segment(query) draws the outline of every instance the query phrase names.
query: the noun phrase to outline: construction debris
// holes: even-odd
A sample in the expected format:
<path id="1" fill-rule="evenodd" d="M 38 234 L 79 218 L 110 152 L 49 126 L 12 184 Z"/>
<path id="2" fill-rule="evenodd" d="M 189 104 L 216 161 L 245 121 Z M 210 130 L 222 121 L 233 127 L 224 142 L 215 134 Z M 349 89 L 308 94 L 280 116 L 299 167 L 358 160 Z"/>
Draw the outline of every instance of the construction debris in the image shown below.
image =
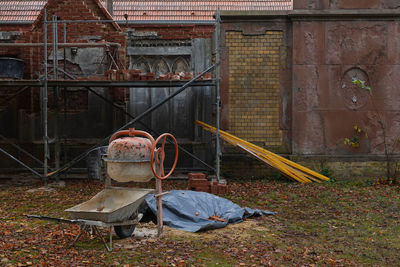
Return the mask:
<path id="1" fill-rule="evenodd" d="M 255 145 L 221 130 L 220 129 L 219 133 L 222 139 L 234 146 L 235 146 L 246 152 L 279 172 L 286 177 L 302 183 L 306 183 L 328 181 L 329 178 L 305 167 L 280 156 L 274 153 Z M 195 123 L 200 126 L 204 129 L 215 134 L 217 132 L 216 128 L 209 125 L 203 122 L 196 120 Z"/>
<path id="2" fill-rule="evenodd" d="M 97 76 L 81 77 L 80 80 L 103 80 L 122 81 L 126 81 L 149 80 L 181 80 L 188 81 L 194 78 L 194 72 L 183 72 L 175 73 L 169 72 L 156 75 L 156 73 L 150 72 L 143 72 L 139 69 L 110 69 L 104 73 L 104 76 Z M 212 76 L 211 73 L 206 73 L 197 79 L 199 80 L 212 80 Z M 196 73 L 197 76 L 200 73 Z"/>
<path id="3" fill-rule="evenodd" d="M 209 181 L 204 173 L 188 173 L 188 190 L 190 190 L 202 192 L 207 192 L 212 194 L 225 195 L 227 192 L 228 188 L 225 180 L 222 180 L 219 184 L 216 180 Z"/>

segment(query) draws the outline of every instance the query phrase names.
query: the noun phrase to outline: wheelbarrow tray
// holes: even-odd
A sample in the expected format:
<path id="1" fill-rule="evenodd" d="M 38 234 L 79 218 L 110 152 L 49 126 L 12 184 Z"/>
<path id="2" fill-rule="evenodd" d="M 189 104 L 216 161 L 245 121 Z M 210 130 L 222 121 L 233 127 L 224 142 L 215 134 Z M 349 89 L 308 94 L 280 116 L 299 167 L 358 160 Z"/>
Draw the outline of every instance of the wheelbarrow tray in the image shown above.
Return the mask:
<path id="1" fill-rule="evenodd" d="M 109 223 L 125 221 L 134 214 L 143 202 L 146 196 L 151 193 L 154 193 L 154 189 L 123 188 L 119 187 L 111 187 L 103 190 L 87 201 L 65 210 L 65 211 L 69 213 L 72 219 L 78 219 L 98 221 Z"/>

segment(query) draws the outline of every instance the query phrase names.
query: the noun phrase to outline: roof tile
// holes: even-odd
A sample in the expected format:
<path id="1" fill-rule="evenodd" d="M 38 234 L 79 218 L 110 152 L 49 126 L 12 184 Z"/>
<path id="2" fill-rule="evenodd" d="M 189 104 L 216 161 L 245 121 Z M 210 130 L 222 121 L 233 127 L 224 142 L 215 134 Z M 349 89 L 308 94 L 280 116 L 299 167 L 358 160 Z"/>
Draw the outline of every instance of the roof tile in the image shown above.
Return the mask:
<path id="1" fill-rule="evenodd" d="M 114 19 L 118 21 L 126 20 L 124 14 L 128 14 L 128 20 L 137 20 L 142 21 L 149 20 L 153 21 L 162 20 L 179 20 L 202 21 L 211 21 L 215 12 L 218 8 L 222 11 L 252 11 L 275 10 L 292 10 L 292 0 L 246 0 L 242 1 L 236 0 L 229 1 L 211 0 L 206 1 L 184 0 L 177 1 L 167 0 L 152 1 L 142 0 L 114 0 Z M 47 1 L 45 0 L 0 0 L 0 21 L 34 21 Z M 101 4 L 105 5 L 105 0 L 101 0 Z"/>

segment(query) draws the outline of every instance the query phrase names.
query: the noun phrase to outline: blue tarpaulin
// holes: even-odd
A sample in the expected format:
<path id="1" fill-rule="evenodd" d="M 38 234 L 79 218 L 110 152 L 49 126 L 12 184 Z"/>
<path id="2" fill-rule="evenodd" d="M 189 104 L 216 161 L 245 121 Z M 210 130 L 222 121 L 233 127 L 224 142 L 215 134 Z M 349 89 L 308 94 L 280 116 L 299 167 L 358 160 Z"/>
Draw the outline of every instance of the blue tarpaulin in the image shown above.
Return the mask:
<path id="1" fill-rule="evenodd" d="M 240 222 L 245 218 L 256 215 L 272 215 L 276 213 L 272 212 L 253 209 L 247 207 L 243 208 L 229 200 L 215 195 L 203 192 L 198 192 L 186 190 L 173 190 L 162 197 L 163 209 L 163 221 L 165 225 L 178 229 L 192 232 L 196 232 L 210 229 L 223 228 L 229 223 L 236 223 Z M 146 196 L 146 202 L 148 206 L 155 215 L 157 213 L 156 200 L 153 194 Z M 217 216 L 226 221 L 224 222 L 207 219 L 212 216 Z"/>

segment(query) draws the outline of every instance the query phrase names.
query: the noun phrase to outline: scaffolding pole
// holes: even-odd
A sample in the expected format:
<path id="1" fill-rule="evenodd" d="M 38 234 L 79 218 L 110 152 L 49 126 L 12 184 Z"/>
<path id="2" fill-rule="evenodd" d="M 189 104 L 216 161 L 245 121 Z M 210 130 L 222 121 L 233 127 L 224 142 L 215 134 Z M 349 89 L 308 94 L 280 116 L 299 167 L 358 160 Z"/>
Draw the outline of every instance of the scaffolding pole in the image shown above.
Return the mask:
<path id="1" fill-rule="evenodd" d="M 59 86 L 55 86 L 53 89 L 53 94 L 54 98 L 53 102 L 55 110 L 55 116 L 56 118 L 54 124 L 54 135 L 55 141 L 54 148 L 55 166 L 56 170 L 60 168 L 60 149 L 61 147 L 59 135 L 59 108 L 58 104 L 59 92 Z M 58 57 L 58 29 L 57 16 L 53 14 L 52 18 L 53 24 L 52 23 L 53 35 L 53 79 L 58 80 L 58 62 L 59 64 Z M 56 176 L 56 181 L 59 182 L 59 175 Z M 65 63 L 65 57 L 64 60 Z"/>
<path id="2" fill-rule="evenodd" d="M 45 186 L 47 186 L 48 161 L 49 157 L 48 132 L 48 120 L 47 116 L 48 116 L 47 112 L 48 98 L 48 92 L 47 81 L 48 83 L 47 64 L 47 28 L 47 10 L 45 7 L 44 12 L 44 20 L 43 18 L 44 33 L 44 85 L 42 88 L 42 105 L 43 127 L 43 136 L 44 146 L 43 177 Z"/>
<path id="3" fill-rule="evenodd" d="M 122 46 L 118 43 L 103 42 L 95 43 L 69 43 L 63 42 L 65 43 L 58 43 L 58 47 L 66 48 L 69 47 L 76 47 L 80 48 L 93 47 L 105 47 L 109 46 L 118 47 Z M 0 47 L 43 47 L 44 45 L 49 46 L 53 44 L 51 43 L 43 42 L 45 43 L 0 43 Z"/>
<path id="4" fill-rule="evenodd" d="M 215 37 L 216 59 L 216 88 L 216 129 L 217 127 L 216 134 L 216 177 L 218 182 L 220 182 L 220 159 L 221 155 L 220 138 L 220 131 L 219 133 L 220 127 L 220 83 L 220 39 L 220 12 L 219 8 L 218 8 L 216 16 L 216 30 Z"/>

